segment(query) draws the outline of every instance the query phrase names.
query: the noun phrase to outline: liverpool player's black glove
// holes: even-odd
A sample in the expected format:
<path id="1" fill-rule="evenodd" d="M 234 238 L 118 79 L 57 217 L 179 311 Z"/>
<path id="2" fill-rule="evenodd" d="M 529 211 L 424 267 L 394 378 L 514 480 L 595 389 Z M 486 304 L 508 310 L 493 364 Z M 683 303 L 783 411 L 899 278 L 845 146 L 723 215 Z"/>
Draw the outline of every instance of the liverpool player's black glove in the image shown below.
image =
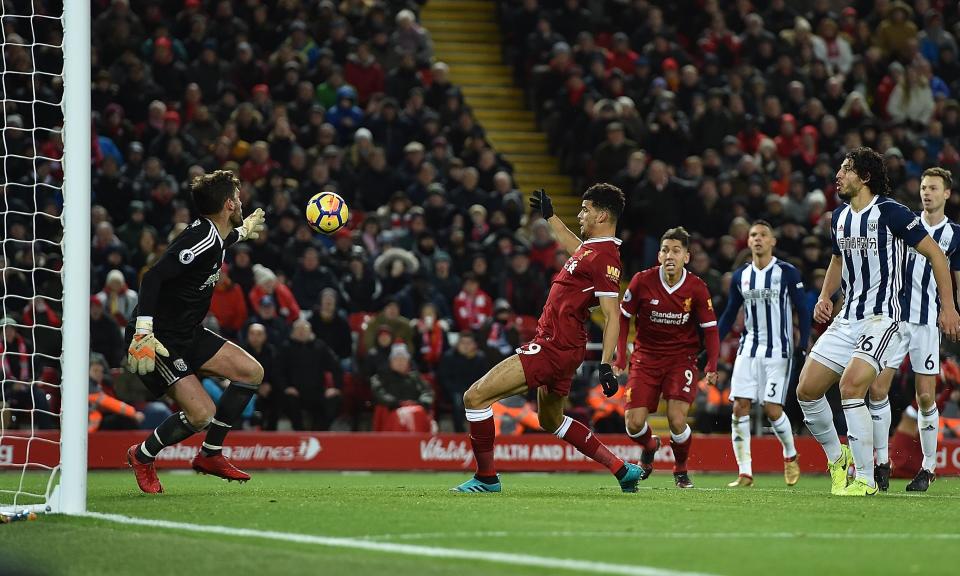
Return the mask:
<path id="1" fill-rule="evenodd" d="M 616 394 L 619 386 L 617 378 L 613 373 L 611 365 L 607 363 L 602 363 L 599 368 L 599 381 L 605 395 L 605 396 L 610 397 Z"/>
<path id="2" fill-rule="evenodd" d="M 551 200 L 543 188 L 534 191 L 532 196 L 529 201 L 530 206 L 532 210 L 540 212 L 543 218 L 547 220 L 552 217 L 554 213 Z"/>

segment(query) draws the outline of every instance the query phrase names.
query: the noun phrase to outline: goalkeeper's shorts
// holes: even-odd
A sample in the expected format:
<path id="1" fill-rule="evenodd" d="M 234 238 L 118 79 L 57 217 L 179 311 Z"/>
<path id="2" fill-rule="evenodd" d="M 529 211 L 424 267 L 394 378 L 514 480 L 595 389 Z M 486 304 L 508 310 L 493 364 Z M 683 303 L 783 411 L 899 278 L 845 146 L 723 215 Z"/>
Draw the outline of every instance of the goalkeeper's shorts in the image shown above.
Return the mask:
<path id="1" fill-rule="evenodd" d="M 170 387 L 181 379 L 195 373 L 201 367 L 218 353 L 227 340 L 204 327 L 197 327 L 189 338 L 175 337 L 158 332 L 155 333 L 158 340 L 165 346 L 169 353 L 167 357 L 157 355 L 155 371 L 138 377 L 156 398 L 164 396 Z M 129 323 L 125 330 L 125 342 L 128 349 L 135 333 L 134 323 Z"/>

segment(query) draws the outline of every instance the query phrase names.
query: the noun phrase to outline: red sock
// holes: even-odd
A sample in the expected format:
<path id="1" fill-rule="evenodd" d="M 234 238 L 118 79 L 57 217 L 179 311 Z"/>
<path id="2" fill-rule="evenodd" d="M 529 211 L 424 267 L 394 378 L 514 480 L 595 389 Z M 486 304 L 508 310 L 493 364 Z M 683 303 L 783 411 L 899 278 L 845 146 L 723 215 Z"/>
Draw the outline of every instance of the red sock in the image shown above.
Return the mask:
<path id="1" fill-rule="evenodd" d="M 628 436 L 633 441 L 648 451 L 656 449 L 656 443 L 652 433 L 652 429 L 649 425 L 645 425 L 645 431 L 641 434 L 637 436 Z"/>
<path id="2" fill-rule="evenodd" d="M 564 440 L 577 448 L 580 452 L 606 467 L 614 474 L 624 466 L 624 462 L 614 454 L 583 424 L 568 417 L 564 417 L 564 422 L 556 434 Z"/>
<path id="3" fill-rule="evenodd" d="M 682 442 L 671 441 L 671 446 L 675 460 L 674 469 L 674 473 L 687 472 L 687 461 L 692 441 L 692 435 L 690 435 Z"/>
<path id="4" fill-rule="evenodd" d="M 488 477 L 497 475 L 494 460 L 495 424 L 492 416 L 480 421 L 472 421 L 468 422 L 469 426 L 471 446 L 474 453 L 477 464 L 477 471 L 476 475 L 480 477 Z"/>

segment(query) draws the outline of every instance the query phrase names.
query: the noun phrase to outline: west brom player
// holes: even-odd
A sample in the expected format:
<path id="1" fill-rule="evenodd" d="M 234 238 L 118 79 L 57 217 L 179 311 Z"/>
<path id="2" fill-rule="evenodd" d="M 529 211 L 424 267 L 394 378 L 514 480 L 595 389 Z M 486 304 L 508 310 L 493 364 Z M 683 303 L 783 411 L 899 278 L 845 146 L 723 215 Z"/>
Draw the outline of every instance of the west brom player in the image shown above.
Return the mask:
<path id="1" fill-rule="evenodd" d="M 250 476 L 235 467 L 220 453 L 224 439 L 261 383 L 263 376 L 262 366 L 245 351 L 200 325 L 208 312 L 226 248 L 238 241 L 257 238 L 263 230 L 263 211 L 259 209 L 243 220 L 238 179 L 230 171 L 218 171 L 194 179 L 190 188 L 195 206 L 201 216 L 179 235 L 160 258 L 145 274 L 141 282 L 139 306 L 133 313 L 135 321 L 127 325 L 128 369 L 137 374 L 151 392 L 157 396 L 169 395 L 182 410 L 163 421 L 142 443 L 131 446 L 127 452 L 127 462 L 134 470 L 139 487 L 146 493 L 163 492 L 153 464 L 154 459 L 163 448 L 180 442 L 200 431 L 208 429 L 201 451 L 192 462 L 193 470 L 231 480 L 246 481 Z M 231 381 L 216 407 L 203 388 L 198 375 L 218 375 Z"/>
<path id="2" fill-rule="evenodd" d="M 899 346 L 901 309 L 900 293 L 904 271 L 904 244 L 911 246 L 929 259 L 941 300 L 940 327 L 953 340 L 960 329 L 960 320 L 950 286 L 950 272 L 947 260 L 937 243 L 927 234 L 918 217 L 902 205 L 888 198 L 889 186 L 883 158 L 872 149 L 861 147 L 847 153 L 836 176 L 838 193 L 845 203 L 833 212 L 831 221 L 833 253 L 819 298 L 814 309 L 814 318 L 821 323 L 831 321 L 833 307 L 830 297 L 838 288 L 843 289 L 844 303 L 842 309 L 811 350 L 801 374 L 797 393 L 807 426 L 823 447 L 827 457 L 832 481 L 831 492 L 836 495 L 861 496 L 876 494 L 878 489 L 872 471 L 874 456 L 872 421 L 864 400 L 868 389 L 882 367 L 887 365 Z M 825 392 L 839 381 L 849 447 L 841 445 L 833 421 L 832 411 L 824 396 Z M 848 484 L 847 469 L 851 459 L 856 468 L 856 477 Z"/>
<path id="3" fill-rule="evenodd" d="M 800 475 L 791 423 L 783 410 L 792 371 L 792 358 L 805 354 L 810 330 L 810 318 L 805 301 L 801 276 L 794 266 L 773 256 L 773 247 L 777 244 L 772 227 L 767 221 L 759 220 L 754 222 L 749 231 L 749 244 L 753 259 L 736 270 L 732 277 L 728 304 L 719 321 L 719 332 L 721 341 L 733 326 L 741 305 L 745 311 L 744 328 L 733 369 L 731 396 L 734 402 L 731 434 L 734 453 L 739 467 L 739 475 L 728 487 L 742 487 L 753 485 L 750 414 L 753 402 L 760 402 L 783 448 L 785 483 L 791 486 L 797 483 Z M 798 315 L 799 341 L 794 344 L 793 309 Z"/>
<path id="4" fill-rule="evenodd" d="M 661 396 L 666 399 L 672 450 L 675 458 L 674 481 L 678 488 L 693 488 L 686 465 L 692 441 L 691 430 L 686 421 L 689 410 L 698 393 L 696 359 L 701 349 L 701 330 L 707 355 L 706 378 L 710 385 L 716 384 L 719 343 L 717 323 L 709 292 L 704 282 L 683 267 L 689 262 L 689 235 L 683 227 L 666 230 L 662 238 L 658 258 L 660 265 L 635 274 L 625 293 L 621 307 L 620 332 L 615 370 L 618 375 L 627 365 L 626 345 L 630 319 L 635 316 L 637 331 L 630 363 L 625 397 L 626 407 L 625 417 L 627 434 L 644 449 L 641 454 L 642 480 L 652 472 L 654 457 L 660 445 L 659 437 L 653 435 L 647 420 L 648 415 L 657 410 Z"/>
<path id="5" fill-rule="evenodd" d="M 471 444 L 477 463 L 477 471 L 474 477 L 451 490 L 461 492 L 501 492 L 501 483 L 494 464 L 495 425 L 491 405 L 501 399 L 535 389 L 538 394 L 538 416 L 541 427 L 576 447 L 580 452 L 608 468 L 616 477 L 623 492 L 636 492 L 641 469 L 636 465 L 624 462 L 610 451 L 586 426 L 563 414 L 565 398 L 569 392 L 574 374 L 584 359 L 587 336 L 585 325 L 591 308 L 599 305 L 604 314 L 603 345 L 599 374 L 601 386 L 608 397 L 616 393 L 618 385 L 610 364 L 616 347 L 619 331 L 618 313 L 620 269 L 619 239 L 615 238 L 617 221 L 624 207 L 624 197 L 620 188 L 607 184 L 595 184 L 585 192 L 578 217 L 582 235 L 587 239 L 582 241 L 554 215 L 551 199 L 542 189 L 535 192 L 530 201 L 531 207 L 547 220 L 562 246 L 571 256 L 554 280 L 539 321 L 534 339 L 518 348 L 517 354 L 500 362 L 466 391 L 463 397 Z"/>
<path id="6" fill-rule="evenodd" d="M 909 353 L 911 367 L 915 375 L 916 398 L 918 406 L 917 422 L 923 456 L 922 467 L 908 486 L 906 491 L 925 491 L 934 479 L 939 421 L 939 414 L 936 403 L 936 379 L 940 372 L 939 358 L 940 336 L 936 322 L 940 311 L 940 301 L 931 265 L 924 256 L 911 249 L 907 253 L 900 327 L 901 341 L 890 361 L 870 388 L 869 408 L 873 421 L 874 439 L 876 454 L 875 479 L 880 489 L 885 491 L 889 488 L 890 467 L 888 446 L 891 422 L 891 414 L 888 394 L 894 375 L 905 357 Z M 960 266 L 960 227 L 945 217 L 944 209 L 952 184 L 952 173 L 942 168 L 929 168 L 921 175 L 920 198 L 923 209 L 919 217 L 927 232 L 947 256 L 956 277 Z"/>

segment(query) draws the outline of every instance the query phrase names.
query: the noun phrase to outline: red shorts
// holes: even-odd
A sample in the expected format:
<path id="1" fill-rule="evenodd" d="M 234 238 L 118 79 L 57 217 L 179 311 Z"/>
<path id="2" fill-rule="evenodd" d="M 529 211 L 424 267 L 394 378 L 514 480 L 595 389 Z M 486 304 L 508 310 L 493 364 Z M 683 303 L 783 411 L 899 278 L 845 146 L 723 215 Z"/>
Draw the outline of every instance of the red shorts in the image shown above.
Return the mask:
<path id="1" fill-rule="evenodd" d="M 551 341 L 535 339 L 522 345 L 516 350 L 520 360 L 529 390 L 533 390 L 545 385 L 550 392 L 563 396 L 567 396 L 570 390 L 573 377 L 581 364 L 585 355 L 585 348 L 567 349 L 556 348 Z"/>
<path id="2" fill-rule="evenodd" d="M 657 411 L 660 398 L 676 400 L 693 403 L 698 392 L 697 379 L 698 374 L 695 358 L 684 357 L 662 358 L 654 358 L 634 355 L 631 358 L 625 395 L 626 409 L 631 409 L 645 407 L 652 413 Z"/>

